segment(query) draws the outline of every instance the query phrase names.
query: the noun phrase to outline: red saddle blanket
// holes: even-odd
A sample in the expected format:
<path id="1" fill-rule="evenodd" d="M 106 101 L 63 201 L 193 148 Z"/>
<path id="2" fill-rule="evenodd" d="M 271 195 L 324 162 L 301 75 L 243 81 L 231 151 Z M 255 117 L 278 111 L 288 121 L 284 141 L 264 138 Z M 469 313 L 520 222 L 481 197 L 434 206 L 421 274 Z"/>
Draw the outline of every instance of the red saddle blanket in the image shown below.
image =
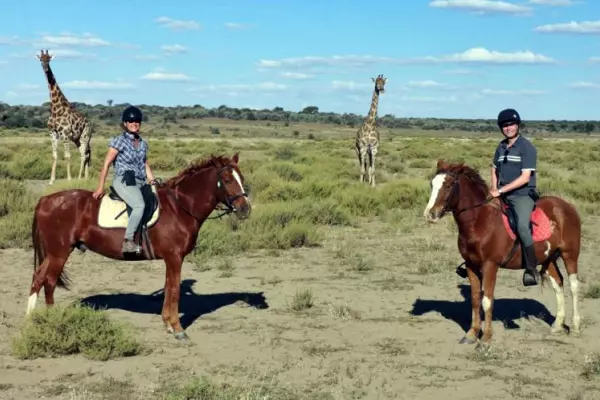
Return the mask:
<path id="1" fill-rule="evenodd" d="M 539 208 L 535 208 L 531 214 L 532 230 L 532 235 L 535 242 L 546 240 L 551 236 L 552 232 L 552 227 L 551 222 L 547 215 Z M 502 213 L 502 217 L 505 228 L 508 234 L 511 239 L 516 239 L 516 235 L 511 228 L 506 214 Z"/>

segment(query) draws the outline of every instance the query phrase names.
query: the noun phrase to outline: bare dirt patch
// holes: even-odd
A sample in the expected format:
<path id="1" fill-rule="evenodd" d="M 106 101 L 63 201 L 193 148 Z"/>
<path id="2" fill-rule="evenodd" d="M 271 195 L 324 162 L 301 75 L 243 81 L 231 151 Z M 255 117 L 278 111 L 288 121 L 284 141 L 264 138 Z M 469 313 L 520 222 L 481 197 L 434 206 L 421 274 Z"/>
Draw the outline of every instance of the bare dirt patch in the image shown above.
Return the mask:
<path id="1" fill-rule="evenodd" d="M 302 398 L 367 398 L 470 399 L 483 392 L 488 399 L 538 398 L 589 399 L 600 397 L 598 373 L 586 373 L 586 360 L 600 348 L 596 298 L 584 298 L 581 307 L 584 323 L 581 337 L 548 333 L 555 310 L 553 288 L 522 288 L 520 272 L 500 271 L 496 294 L 493 349 L 480 353 L 472 347 L 457 344 L 470 322 L 469 283 L 453 273 L 459 259 L 450 223 L 427 227 L 410 210 L 397 218 L 414 221 L 410 236 L 403 228 L 377 222 L 364 223 L 358 228 L 327 229 L 322 246 L 279 252 L 255 252 L 236 257 L 208 259 L 209 269 L 202 271 L 189 262 L 184 265 L 181 313 L 191 344 L 183 345 L 164 332 L 160 317 L 164 271 L 163 262 L 117 263 L 90 253 L 73 253 L 67 265 L 73 279 L 72 292 L 57 290 L 56 301 L 63 304 L 81 300 L 107 310 L 113 318 L 133 323 L 140 339 L 154 350 L 150 354 L 105 362 L 91 361 L 82 356 L 21 361 L 11 356 L 9 340 L 23 321 L 32 269 L 31 251 L 9 249 L 0 251 L 0 277 L 3 283 L 0 293 L 0 397 L 5 399 L 70 398 L 161 398 L 161 389 L 169 379 L 182 386 L 195 377 L 206 376 L 212 380 L 246 386 L 259 384 L 273 386 Z M 598 252 L 585 237 L 580 274 L 584 291 L 600 277 L 590 266 Z M 567 288 L 567 323 L 571 322 L 570 295 Z M 310 301 L 296 298 L 310 292 Z M 293 306 L 300 300 L 306 306 Z"/>

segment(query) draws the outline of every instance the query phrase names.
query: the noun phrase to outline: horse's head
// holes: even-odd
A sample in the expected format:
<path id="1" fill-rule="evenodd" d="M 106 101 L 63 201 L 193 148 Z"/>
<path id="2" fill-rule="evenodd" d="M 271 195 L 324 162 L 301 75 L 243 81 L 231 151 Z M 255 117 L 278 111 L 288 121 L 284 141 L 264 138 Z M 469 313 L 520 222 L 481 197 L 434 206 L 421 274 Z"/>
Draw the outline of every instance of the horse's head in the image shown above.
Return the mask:
<path id="1" fill-rule="evenodd" d="M 482 204 L 483 199 L 487 196 L 488 190 L 487 185 L 475 170 L 463 164 L 450 164 L 440 159 L 437 164 L 437 169 L 431 181 L 431 190 L 430 197 L 423 214 L 427 221 L 432 222 L 437 222 L 449 211 L 455 211 L 462 200 L 467 200 L 474 197 L 480 200 L 478 204 Z M 461 185 L 462 182 L 470 184 Z"/>
<path id="2" fill-rule="evenodd" d="M 217 169 L 217 181 L 218 197 L 219 201 L 226 205 L 231 211 L 235 212 L 236 216 L 241 219 L 249 218 L 251 211 L 251 205 L 247 194 L 244 190 L 244 178 L 238 166 L 239 156 L 237 152 L 228 163 Z"/>

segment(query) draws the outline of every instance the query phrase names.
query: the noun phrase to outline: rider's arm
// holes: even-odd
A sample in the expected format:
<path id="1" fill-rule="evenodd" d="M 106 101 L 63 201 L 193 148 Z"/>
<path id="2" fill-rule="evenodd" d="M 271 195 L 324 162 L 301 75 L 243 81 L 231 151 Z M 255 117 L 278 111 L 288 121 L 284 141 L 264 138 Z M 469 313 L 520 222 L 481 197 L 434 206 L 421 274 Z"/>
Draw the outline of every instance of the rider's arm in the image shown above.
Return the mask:
<path id="1" fill-rule="evenodd" d="M 497 172 L 496 168 L 496 164 L 498 160 L 499 156 L 499 152 L 498 147 L 495 152 L 492 160 L 490 172 L 491 176 L 491 187 L 492 189 L 496 189 L 498 184 L 497 180 L 497 176 L 496 172 Z"/>
<path id="2" fill-rule="evenodd" d="M 147 160 L 145 162 L 145 169 L 148 181 L 151 182 L 155 180 L 155 178 L 153 174 L 149 164 Z"/>
<path id="3" fill-rule="evenodd" d="M 100 175 L 98 188 L 102 188 L 104 186 L 105 180 L 109 169 L 111 164 L 112 164 L 118 153 L 117 149 L 113 147 L 109 147 L 104 162 Z"/>

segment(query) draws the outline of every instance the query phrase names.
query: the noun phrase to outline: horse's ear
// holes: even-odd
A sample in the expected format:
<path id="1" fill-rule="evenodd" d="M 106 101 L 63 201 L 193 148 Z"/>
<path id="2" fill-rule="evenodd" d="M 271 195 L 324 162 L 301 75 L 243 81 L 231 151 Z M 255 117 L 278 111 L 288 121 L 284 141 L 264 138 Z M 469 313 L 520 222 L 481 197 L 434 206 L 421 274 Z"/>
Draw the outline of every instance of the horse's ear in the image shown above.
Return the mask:
<path id="1" fill-rule="evenodd" d="M 233 155 L 232 159 L 236 165 L 239 161 L 239 152 L 237 152 Z"/>
<path id="2" fill-rule="evenodd" d="M 447 165 L 445 161 L 441 159 L 438 159 L 436 168 L 437 168 L 438 171 L 442 169 Z"/>

